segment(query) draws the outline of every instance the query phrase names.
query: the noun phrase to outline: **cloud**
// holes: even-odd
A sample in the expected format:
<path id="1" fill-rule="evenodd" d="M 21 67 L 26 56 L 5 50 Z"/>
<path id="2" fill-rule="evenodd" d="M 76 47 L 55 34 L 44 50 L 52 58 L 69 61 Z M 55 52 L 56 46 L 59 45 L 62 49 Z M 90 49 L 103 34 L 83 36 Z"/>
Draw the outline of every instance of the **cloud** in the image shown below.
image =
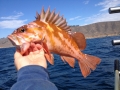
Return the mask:
<path id="1" fill-rule="evenodd" d="M 10 28 L 10 29 L 19 27 L 23 25 L 24 25 L 27 20 L 3 20 L 5 21 L 0 21 L 0 28 Z"/>
<path id="2" fill-rule="evenodd" d="M 4 17 L 0 17 L 0 19 L 17 19 L 25 14 L 21 13 L 23 12 L 18 12 L 17 15 L 15 15 Z"/>
<path id="3" fill-rule="evenodd" d="M 111 14 L 104 12 L 106 13 L 101 13 L 94 15 L 90 17 L 87 17 L 85 21 L 86 22 L 92 22 L 93 23 L 98 22 L 111 21 L 116 21 L 120 20 L 120 16 L 119 18 L 120 14 L 119 13 L 117 14 Z"/>
<path id="4" fill-rule="evenodd" d="M 105 0 L 102 2 L 97 3 L 99 4 L 95 4 L 95 6 L 102 6 L 102 9 L 99 11 L 105 11 L 109 9 L 110 7 L 114 7 L 120 5 L 120 0 Z"/>
<path id="5" fill-rule="evenodd" d="M 98 13 L 91 16 L 87 17 L 84 19 L 85 23 L 91 24 L 92 23 L 100 22 L 109 21 L 119 21 L 120 19 L 120 13 L 110 14 L 109 15 L 108 10 L 110 7 L 114 7 L 120 5 L 120 0 L 105 0 L 102 2 L 100 2 L 94 6 L 99 6 L 103 8 L 98 12 Z"/>
<path id="6" fill-rule="evenodd" d="M 24 25 L 27 20 L 28 19 L 22 20 L 19 18 L 24 15 L 22 12 L 18 12 L 18 13 L 15 14 L 17 15 L 13 15 L 5 17 L 0 17 L 1 21 L 0 22 L 0 28 L 6 28 L 13 29 L 18 27 Z"/>
<path id="7" fill-rule="evenodd" d="M 72 20 L 76 20 L 80 18 L 82 16 L 78 16 L 68 19 L 71 21 Z"/>
<path id="8" fill-rule="evenodd" d="M 87 0 L 82 3 L 87 4 L 89 3 L 89 0 Z"/>

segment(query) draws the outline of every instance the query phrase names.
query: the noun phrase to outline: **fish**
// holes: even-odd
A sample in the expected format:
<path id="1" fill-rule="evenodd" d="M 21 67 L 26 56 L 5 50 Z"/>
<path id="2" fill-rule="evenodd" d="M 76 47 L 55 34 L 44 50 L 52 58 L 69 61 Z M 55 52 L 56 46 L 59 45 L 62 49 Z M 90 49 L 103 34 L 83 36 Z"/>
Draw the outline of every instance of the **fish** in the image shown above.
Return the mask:
<path id="1" fill-rule="evenodd" d="M 55 10 L 51 11 L 50 10 L 50 6 L 45 12 L 44 7 L 43 7 L 40 13 L 40 15 L 37 11 L 36 14 L 35 20 L 29 23 L 18 28 L 10 35 L 8 35 L 8 39 L 17 47 L 18 46 L 20 46 L 21 52 L 25 52 L 29 46 L 25 46 L 25 43 L 31 43 L 31 42 L 35 43 L 39 43 L 43 47 L 47 61 L 52 65 L 54 65 L 54 58 L 53 54 L 57 54 L 60 55 L 62 61 L 69 64 L 73 69 L 75 65 L 75 63 L 76 59 L 77 60 L 83 77 L 86 78 L 90 73 L 96 69 L 97 65 L 99 65 L 101 61 L 102 60 L 98 57 L 92 55 L 86 54 L 85 55 L 82 51 L 86 48 L 86 40 L 84 34 L 80 32 L 73 32 L 70 27 L 67 23 L 65 18 L 58 13 L 55 13 Z"/>

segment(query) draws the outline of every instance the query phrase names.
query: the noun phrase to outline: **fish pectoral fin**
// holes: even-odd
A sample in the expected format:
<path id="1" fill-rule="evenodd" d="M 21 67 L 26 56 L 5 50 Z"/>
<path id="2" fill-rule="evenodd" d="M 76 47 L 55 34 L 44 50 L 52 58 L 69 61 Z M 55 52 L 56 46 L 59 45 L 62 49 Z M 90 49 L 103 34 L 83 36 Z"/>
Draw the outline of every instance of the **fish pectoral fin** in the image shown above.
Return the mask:
<path id="1" fill-rule="evenodd" d="M 52 54 L 48 55 L 50 54 L 45 54 L 45 57 L 51 65 L 54 65 L 54 58 Z"/>
<path id="2" fill-rule="evenodd" d="M 54 65 L 54 57 L 53 56 L 48 49 L 48 48 L 45 42 L 42 42 L 42 46 L 44 50 L 45 54 L 45 58 L 47 59 L 50 64 Z"/>
<path id="3" fill-rule="evenodd" d="M 61 56 L 61 59 L 65 62 L 67 62 L 73 69 L 75 64 L 75 59 L 71 57 L 65 56 Z"/>
<path id="4" fill-rule="evenodd" d="M 72 33 L 71 35 L 73 39 L 74 39 L 78 46 L 80 50 L 84 50 L 86 47 L 86 41 L 85 37 L 82 33 L 78 32 L 74 32 L 76 33 Z"/>
<path id="5" fill-rule="evenodd" d="M 18 46 L 16 46 L 17 50 L 19 50 L 22 55 L 28 52 L 25 52 L 29 49 L 30 45 L 30 43 L 23 43 L 22 45 Z"/>

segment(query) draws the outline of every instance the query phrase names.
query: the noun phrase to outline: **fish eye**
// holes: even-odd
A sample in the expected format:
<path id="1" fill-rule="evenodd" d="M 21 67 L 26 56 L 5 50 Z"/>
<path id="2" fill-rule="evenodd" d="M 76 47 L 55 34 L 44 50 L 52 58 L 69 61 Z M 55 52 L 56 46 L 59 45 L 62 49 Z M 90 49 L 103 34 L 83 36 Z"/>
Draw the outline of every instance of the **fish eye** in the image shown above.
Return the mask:
<path id="1" fill-rule="evenodd" d="M 25 33 L 25 28 L 24 30 L 23 28 L 19 31 L 23 33 L 24 31 Z"/>

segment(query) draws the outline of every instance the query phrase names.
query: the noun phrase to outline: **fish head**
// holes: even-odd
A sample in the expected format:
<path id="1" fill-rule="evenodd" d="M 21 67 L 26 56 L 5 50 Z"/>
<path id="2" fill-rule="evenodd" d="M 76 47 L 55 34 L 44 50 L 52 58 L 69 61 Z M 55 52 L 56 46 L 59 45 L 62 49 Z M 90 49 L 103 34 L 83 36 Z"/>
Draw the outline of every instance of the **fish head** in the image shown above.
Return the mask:
<path id="1" fill-rule="evenodd" d="M 18 28 L 10 35 L 8 35 L 8 39 L 11 41 L 14 46 L 23 45 L 21 44 L 26 43 L 35 42 L 42 41 L 44 38 L 45 31 L 44 28 L 39 25 L 35 22 L 34 21 L 30 23 L 22 26 Z M 42 26 L 44 26 L 43 24 Z"/>

